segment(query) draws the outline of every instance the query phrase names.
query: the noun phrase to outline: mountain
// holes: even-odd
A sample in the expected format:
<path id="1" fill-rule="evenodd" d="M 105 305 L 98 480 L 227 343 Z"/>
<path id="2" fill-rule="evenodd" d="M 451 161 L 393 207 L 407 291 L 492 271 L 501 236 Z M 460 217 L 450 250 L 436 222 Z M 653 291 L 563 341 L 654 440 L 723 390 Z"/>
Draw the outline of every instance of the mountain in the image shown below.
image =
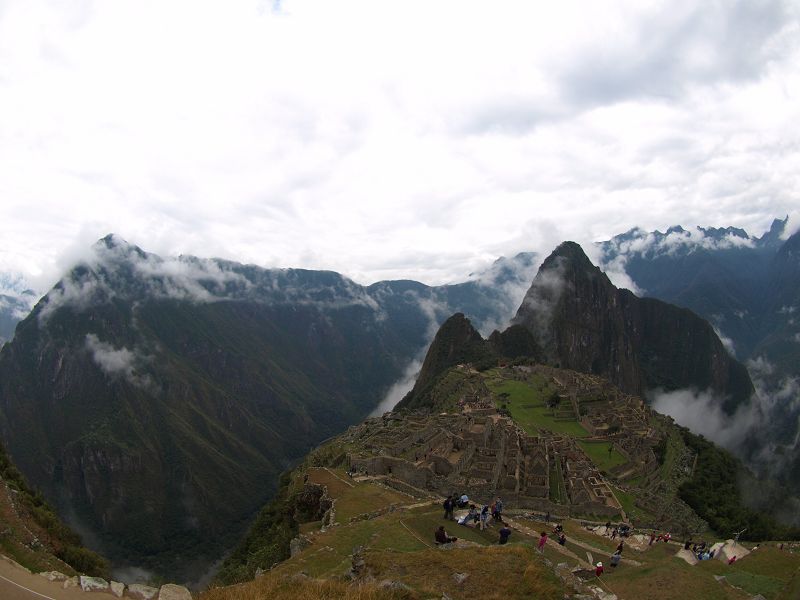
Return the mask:
<path id="1" fill-rule="evenodd" d="M 713 324 L 738 359 L 743 360 L 756 356 L 763 339 L 776 331 L 775 313 L 792 303 L 775 306 L 774 295 L 791 282 L 791 270 L 784 272 L 782 247 L 791 243 L 785 239 L 789 218 L 775 219 L 769 230 L 760 237 L 752 237 L 739 228 L 696 228 L 691 231 L 675 225 L 664 233 L 635 229 L 600 244 L 601 266 L 622 269 L 643 296 L 657 298 L 692 310 Z"/>
<path id="2" fill-rule="evenodd" d="M 463 284 L 433 287 L 410 281 L 380 282 L 365 288 L 334 272 L 262 268 L 225 261 L 189 257 L 161 258 L 110 234 L 94 245 L 92 258 L 71 270 L 17 327 L 15 338 L 0 350 L 0 435 L 19 470 L 76 526 L 89 533 L 94 544 L 119 566 L 125 562 L 184 579 L 196 578 L 237 538 L 255 511 L 275 492 L 278 474 L 313 446 L 366 416 L 426 345 L 441 320 L 455 308 L 487 327 L 510 318 L 509 289 L 521 294 L 533 260 L 531 254 L 498 261 L 490 270 Z"/>
<path id="3" fill-rule="evenodd" d="M 724 398 L 723 406 L 729 413 L 749 399 L 754 390 L 745 367 L 730 357 L 710 325 L 691 311 L 650 298 L 639 298 L 629 291 L 617 289 L 600 269 L 592 264 L 578 244 L 564 241 L 542 264 L 513 321 L 527 328 L 534 336 L 550 364 L 605 377 L 628 393 L 643 395 L 650 389 L 673 390 L 687 388 L 711 391 Z"/>
<path id="4" fill-rule="evenodd" d="M 37 298 L 36 293 L 31 289 L 20 275 L 5 273 L 0 273 L 0 346 L 13 337 L 16 324 L 24 318 L 31 310 Z"/>
<path id="5" fill-rule="evenodd" d="M 690 309 L 712 323 L 729 352 L 747 365 L 758 391 L 753 408 L 737 416 L 737 422 L 718 422 L 718 438 L 760 472 L 770 473 L 796 492 L 800 492 L 800 445 L 798 441 L 798 419 L 800 415 L 800 260 L 800 232 L 792 232 L 787 218 L 774 220 L 769 230 L 759 237 L 734 229 L 697 228 L 689 230 L 676 226 L 663 233 L 635 229 L 600 244 L 602 267 L 609 270 L 623 273 L 640 295 L 673 303 Z"/>

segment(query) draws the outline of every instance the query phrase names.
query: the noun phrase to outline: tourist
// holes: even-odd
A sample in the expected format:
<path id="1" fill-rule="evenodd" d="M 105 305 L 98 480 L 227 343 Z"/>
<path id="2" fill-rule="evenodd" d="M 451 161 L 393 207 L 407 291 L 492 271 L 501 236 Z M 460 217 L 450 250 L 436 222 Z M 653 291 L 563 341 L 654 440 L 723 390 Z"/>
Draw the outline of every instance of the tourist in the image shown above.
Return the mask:
<path id="1" fill-rule="evenodd" d="M 474 523 L 478 523 L 480 516 L 476 506 L 477 505 L 471 504 L 469 508 L 468 514 L 468 518 Z"/>
<path id="2" fill-rule="evenodd" d="M 647 545 L 651 546 L 656 539 L 656 534 L 653 532 L 651 532 L 650 537 L 649 544 Z"/>
<path id="3" fill-rule="evenodd" d="M 566 537 L 564 533 L 561 533 L 559 536 L 558 541 L 559 545 L 564 546 L 565 546 L 566 541 Z"/>
<path id="4" fill-rule="evenodd" d="M 446 544 L 451 543 L 457 541 L 458 537 L 452 537 L 447 534 L 443 525 L 435 531 L 435 539 L 437 544 Z"/>
<path id="5" fill-rule="evenodd" d="M 481 510 L 480 515 L 480 530 L 484 530 L 488 527 L 489 509 L 489 505 L 484 505 Z"/>
<path id="6" fill-rule="evenodd" d="M 499 531 L 499 544 L 506 544 L 511 534 L 511 530 L 508 526 L 504 524 L 502 528 Z"/>
<path id="7" fill-rule="evenodd" d="M 547 533 L 543 531 L 542 533 L 541 531 L 540 538 L 538 544 L 538 549 L 541 553 L 542 552 L 544 551 L 544 547 L 547 541 Z"/>
<path id="8" fill-rule="evenodd" d="M 445 511 L 444 515 L 444 519 L 450 521 L 454 520 L 453 509 L 454 511 L 454 502 L 452 494 L 445 499 L 443 506 Z"/>
<path id="9" fill-rule="evenodd" d="M 621 553 L 618 551 L 613 554 L 611 558 L 610 565 L 612 568 L 616 568 L 620 562 L 621 560 Z"/>
<path id="10" fill-rule="evenodd" d="M 602 562 L 598 562 L 596 565 L 595 573 L 597 577 L 599 577 L 603 574 L 604 570 Z"/>
<path id="11" fill-rule="evenodd" d="M 466 508 L 469 503 L 469 499 L 467 495 L 468 494 L 462 494 L 462 495 L 459 499 L 457 504 L 458 508 Z"/>
<path id="12" fill-rule="evenodd" d="M 624 548 L 624 540 L 621 540 L 616 549 L 616 552 L 621 554 Z"/>
<path id="13" fill-rule="evenodd" d="M 502 522 L 502 518 L 503 504 L 501 498 L 497 496 L 494 506 L 494 510 L 492 514 L 493 519 L 498 522 Z"/>

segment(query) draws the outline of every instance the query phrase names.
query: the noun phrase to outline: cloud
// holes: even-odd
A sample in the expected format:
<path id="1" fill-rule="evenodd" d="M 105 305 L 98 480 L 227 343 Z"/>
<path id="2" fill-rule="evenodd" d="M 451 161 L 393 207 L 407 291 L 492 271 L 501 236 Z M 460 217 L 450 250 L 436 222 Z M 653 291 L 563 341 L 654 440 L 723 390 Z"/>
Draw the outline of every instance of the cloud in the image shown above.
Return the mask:
<path id="1" fill-rule="evenodd" d="M 139 356 L 136 352 L 124 347 L 117 349 L 112 344 L 101 341 L 94 333 L 86 334 L 86 348 L 90 353 L 93 360 L 107 376 L 113 379 L 120 377 L 137 387 L 148 389 L 153 387 L 152 381 L 149 376 L 139 374 L 136 366 L 148 360 Z"/>
<path id="2" fill-rule="evenodd" d="M 692 432 L 702 435 L 724 447 L 733 450 L 738 449 L 762 417 L 756 405 L 740 406 L 733 415 L 726 414 L 722 409 L 722 400 L 711 393 L 685 389 L 667 392 L 660 390 L 651 391 L 648 395 L 652 408 L 658 412 L 672 417 L 679 424 L 689 428 Z"/>
<path id="3" fill-rule="evenodd" d="M 741 226 L 757 232 L 785 214 L 797 228 L 797 132 L 800 51 L 796 11 L 789 3 L 613 2 L 602 6 L 570 1 L 554 4 L 500 2 L 490 10 L 474 2 L 327 2 L 238 3 L 234 8 L 205 2 L 91 4 L 32 1 L 5 2 L 0 21 L 0 214 L 0 271 L 21 270 L 46 291 L 64 272 L 58 260 L 78 238 L 96 239 L 112 230 L 162 255 L 223 256 L 246 264 L 336 270 L 361 283 L 405 277 L 436 284 L 459 281 L 494 257 L 525 249 L 545 253 L 567 238 L 586 244 L 637 225 L 649 230 L 677 223 Z"/>
<path id="4" fill-rule="evenodd" d="M 400 379 L 391 386 L 377 407 L 370 413 L 369 417 L 379 416 L 392 410 L 413 387 L 422 366 L 422 361 L 419 357 L 409 363 Z"/>

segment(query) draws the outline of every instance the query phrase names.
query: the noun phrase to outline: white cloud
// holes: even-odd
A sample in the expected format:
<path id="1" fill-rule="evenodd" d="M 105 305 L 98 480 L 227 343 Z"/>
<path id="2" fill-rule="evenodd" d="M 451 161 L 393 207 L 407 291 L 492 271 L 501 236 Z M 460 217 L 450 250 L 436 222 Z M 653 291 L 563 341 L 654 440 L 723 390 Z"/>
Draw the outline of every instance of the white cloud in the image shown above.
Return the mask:
<path id="1" fill-rule="evenodd" d="M 657 390 L 649 394 L 651 406 L 657 411 L 673 417 L 677 423 L 686 427 L 695 433 L 702 435 L 728 449 L 737 449 L 753 429 L 756 423 L 762 422 L 755 403 L 740 407 L 734 415 L 725 414 L 721 408 L 722 402 L 711 393 L 685 389 L 668 392 Z"/>
<path id="2" fill-rule="evenodd" d="M 0 9 L 0 229 L 0 270 L 15 269 L 40 279 L 44 290 L 64 271 L 57 258 L 76 240 L 115 232 L 161 255 L 220 256 L 258 265 L 333 269 L 364 283 L 406 276 L 431 283 L 459 281 L 490 257 L 531 249 L 545 255 L 564 238 L 586 244 L 637 225 L 649 230 L 677 223 L 742 226 L 755 234 L 786 213 L 796 229 L 800 158 L 797 153 L 800 85 L 797 14 L 789 3 L 616 2 L 600 5 L 571 1 L 549 4 L 502 1 L 490 6 L 479 2 L 287 1 L 275 12 L 269 2 L 244 1 L 229 5 L 205 1 L 95 3 L 11 0 Z"/>
<path id="3" fill-rule="evenodd" d="M 151 379 L 146 375 L 140 375 L 137 371 L 137 364 L 147 360 L 138 356 L 136 352 L 125 347 L 117 348 L 111 344 L 100 340 L 96 335 L 91 333 L 86 335 L 86 348 L 91 354 L 93 360 L 105 374 L 112 378 L 121 377 L 133 385 L 146 389 L 152 386 Z"/>

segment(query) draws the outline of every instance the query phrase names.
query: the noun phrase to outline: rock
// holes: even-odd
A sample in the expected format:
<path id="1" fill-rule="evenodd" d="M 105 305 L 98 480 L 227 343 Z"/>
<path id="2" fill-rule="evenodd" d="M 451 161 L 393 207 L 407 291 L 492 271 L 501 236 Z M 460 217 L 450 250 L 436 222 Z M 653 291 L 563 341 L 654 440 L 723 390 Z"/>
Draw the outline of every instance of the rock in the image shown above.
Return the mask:
<path id="1" fill-rule="evenodd" d="M 61 588 L 65 589 L 73 587 L 78 587 L 79 585 L 79 578 L 76 576 L 64 580 L 64 581 Z"/>
<path id="2" fill-rule="evenodd" d="M 454 573 L 453 576 L 454 581 L 459 585 L 463 584 L 465 580 L 469 577 L 469 574 L 465 573 Z"/>
<path id="3" fill-rule="evenodd" d="M 70 578 L 66 575 L 57 571 L 50 571 L 46 572 L 42 572 L 38 574 L 45 578 L 49 581 L 54 582 L 61 582 Z"/>
<path id="4" fill-rule="evenodd" d="M 140 584 L 132 584 L 128 586 L 127 595 L 135 600 L 154 600 L 157 596 L 160 589 Z"/>
<path id="5" fill-rule="evenodd" d="M 192 600 L 192 596 L 188 589 L 183 586 L 172 584 L 163 584 L 159 591 L 158 600 Z"/>
<path id="6" fill-rule="evenodd" d="M 115 595 L 116 597 L 121 598 L 123 595 L 125 587 L 124 583 L 114 581 L 110 581 L 110 587 L 111 593 Z"/>
<path id="7" fill-rule="evenodd" d="M 79 578 L 80 587 L 85 592 L 105 592 L 109 590 L 109 583 L 102 578 L 92 577 L 81 575 Z"/>
<path id="8" fill-rule="evenodd" d="M 265 572 L 261 567 L 258 567 L 255 572 L 255 578 L 258 578 L 263 576 Z"/>
<path id="9" fill-rule="evenodd" d="M 690 565 L 694 566 L 699 562 L 694 554 L 689 550 L 681 548 L 676 554 L 677 557 L 682 559 Z"/>
<path id="10" fill-rule="evenodd" d="M 304 536 L 299 536 L 294 538 L 290 542 L 290 557 L 294 557 L 301 552 L 311 544 Z"/>

